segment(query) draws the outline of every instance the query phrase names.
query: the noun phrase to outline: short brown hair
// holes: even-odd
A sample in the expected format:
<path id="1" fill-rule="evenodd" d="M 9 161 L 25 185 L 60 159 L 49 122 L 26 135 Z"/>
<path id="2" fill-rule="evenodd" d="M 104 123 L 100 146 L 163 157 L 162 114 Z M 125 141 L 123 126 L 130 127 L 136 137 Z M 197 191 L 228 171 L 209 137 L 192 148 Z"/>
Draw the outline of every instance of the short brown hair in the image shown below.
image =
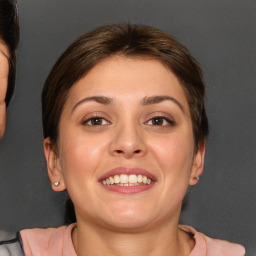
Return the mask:
<path id="1" fill-rule="evenodd" d="M 204 95 L 205 97 L 205 88 L 200 67 L 194 59 L 189 53 L 187 49 L 168 34 L 158 29 L 148 26 L 125 24 L 114 24 L 100 27 L 80 37 L 72 44 L 68 48 L 60 57 L 52 69 L 45 83 L 42 93 L 42 112 L 44 137 L 50 137 L 54 145 L 57 141 L 58 137 L 58 127 L 63 108 L 68 94 L 71 87 L 87 73 L 95 65 L 105 58 L 115 55 L 121 55 L 129 57 L 139 56 L 153 58 L 159 60 L 165 65 L 177 76 L 184 91 L 189 104 L 193 127 L 195 146 L 196 149 L 205 142 L 208 132 L 208 123 L 205 108 Z"/>

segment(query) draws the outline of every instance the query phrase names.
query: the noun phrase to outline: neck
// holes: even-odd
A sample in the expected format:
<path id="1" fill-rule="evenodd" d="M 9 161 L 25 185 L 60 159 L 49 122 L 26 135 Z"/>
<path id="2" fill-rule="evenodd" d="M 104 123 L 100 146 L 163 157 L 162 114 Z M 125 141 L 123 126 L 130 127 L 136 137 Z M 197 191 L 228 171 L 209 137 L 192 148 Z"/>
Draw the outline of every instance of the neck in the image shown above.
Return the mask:
<path id="1" fill-rule="evenodd" d="M 124 232 L 115 230 L 111 230 L 91 223 L 79 223 L 78 220 L 77 227 L 72 234 L 72 238 L 75 250 L 78 256 L 94 255 L 115 256 L 133 256 L 137 255 L 144 256 L 149 256 L 153 255 L 162 256 L 170 255 L 183 256 L 188 256 L 194 246 L 194 241 L 191 236 L 178 228 L 178 222 L 160 226 L 142 231 Z"/>

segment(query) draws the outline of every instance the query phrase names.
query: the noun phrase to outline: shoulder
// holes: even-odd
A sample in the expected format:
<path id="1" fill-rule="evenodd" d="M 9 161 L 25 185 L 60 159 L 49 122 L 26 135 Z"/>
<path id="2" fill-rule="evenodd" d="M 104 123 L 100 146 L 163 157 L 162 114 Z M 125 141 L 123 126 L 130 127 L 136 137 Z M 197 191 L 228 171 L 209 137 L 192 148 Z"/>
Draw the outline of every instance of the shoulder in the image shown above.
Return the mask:
<path id="1" fill-rule="evenodd" d="M 223 240 L 218 239 L 214 239 L 202 234 L 205 238 L 207 245 L 208 251 L 209 256 L 213 255 L 238 256 L 244 256 L 245 254 L 245 249 L 242 245 L 238 244 Z"/>
<path id="2" fill-rule="evenodd" d="M 223 240 L 211 238 L 202 233 L 197 231 L 193 228 L 189 226 L 181 225 L 180 224 L 180 228 L 186 232 L 187 232 L 193 235 L 195 240 L 195 247 L 192 252 L 195 252 L 195 254 L 192 253 L 191 256 L 196 255 L 200 250 L 200 255 L 215 256 L 244 256 L 245 254 L 245 249 L 242 245 L 230 242 Z M 201 253 L 202 250 L 204 250 L 204 254 Z"/>
<path id="3" fill-rule="evenodd" d="M 22 256 L 24 255 L 21 242 L 19 235 L 19 233 L 16 234 L 14 233 L 2 231 L 0 229 L 0 256 Z"/>
<path id="4" fill-rule="evenodd" d="M 68 226 L 63 226 L 55 228 L 41 228 L 25 229 L 20 231 L 21 236 L 23 245 L 24 251 L 26 255 L 52 255 L 57 256 L 62 255 L 62 251 L 71 251 L 73 247 L 71 237 L 71 233 L 76 224 L 72 224 Z M 69 254 L 72 255 L 74 254 Z"/>

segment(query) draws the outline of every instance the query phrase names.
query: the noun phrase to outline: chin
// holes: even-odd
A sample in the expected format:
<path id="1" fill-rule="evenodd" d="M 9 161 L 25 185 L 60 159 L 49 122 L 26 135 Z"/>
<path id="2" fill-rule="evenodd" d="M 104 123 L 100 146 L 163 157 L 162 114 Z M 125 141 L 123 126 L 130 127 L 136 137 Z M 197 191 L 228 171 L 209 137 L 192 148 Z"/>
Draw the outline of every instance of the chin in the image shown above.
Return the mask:
<path id="1" fill-rule="evenodd" d="M 120 210 L 120 208 L 118 212 L 112 212 L 110 216 L 105 216 L 104 222 L 110 227 L 112 227 L 112 229 L 117 230 L 124 232 L 136 231 L 144 229 L 148 226 L 152 224 L 154 217 L 148 214 L 145 214 L 146 212 L 148 213 L 148 211 L 144 211 L 141 209 L 137 210 L 133 209 L 130 209 Z"/>
<path id="2" fill-rule="evenodd" d="M 138 232 L 147 229 L 147 228 L 150 224 L 151 227 L 151 223 L 145 220 L 134 220 L 134 217 L 133 219 L 125 220 L 127 221 L 122 220 L 118 221 L 116 220 L 110 223 L 109 224 L 110 229 L 112 229 L 121 232 Z"/>

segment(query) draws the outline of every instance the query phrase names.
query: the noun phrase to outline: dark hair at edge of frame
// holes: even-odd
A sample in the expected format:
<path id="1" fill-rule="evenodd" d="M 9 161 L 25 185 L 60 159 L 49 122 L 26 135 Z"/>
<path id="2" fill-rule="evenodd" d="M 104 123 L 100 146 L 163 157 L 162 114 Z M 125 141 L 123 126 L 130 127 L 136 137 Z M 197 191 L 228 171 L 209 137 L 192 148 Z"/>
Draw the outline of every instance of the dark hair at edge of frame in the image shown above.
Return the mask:
<path id="1" fill-rule="evenodd" d="M 42 93 L 42 113 L 44 137 L 50 137 L 54 146 L 57 142 L 59 121 L 68 94 L 71 87 L 79 80 L 94 66 L 102 60 L 110 56 L 119 55 L 130 57 L 144 57 L 157 59 L 169 68 L 178 78 L 184 90 L 189 104 L 193 126 L 193 130 L 196 150 L 203 144 L 208 134 L 208 122 L 205 110 L 204 98 L 205 94 L 205 86 L 202 77 L 202 72 L 197 62 L 189 53 L 187 49 L 166 33 L 158 29 L 142 25 L 120 24 L 114 24 L 98 28 L 80 37 L 72 44 L 67 49 L 60 57 L 55 64 L 46 80 Z"/>
<path id="2" fill-rule="evenodd" d="M 9 61 L 9 66 L 8 85 L 5 100 L 7 106 L 8 106 L 14 91 L 15 86 L 16 72 L 16 51 L 19 41 L 20 36 L 19 31 L 18 13 L 17 4 L 16 0 L 0 0 L 0 39 L 7 45 L 9 52 L 10 56 Z"/>
<path id="3" fill-rule="evenodd" d="M 64 224 L 68 225 L 69 224 L 74 223 L 78 220 L 76 220 L 76 216 L 73 202 L 72 201 L 69 197 L 68 199 L 66 199 L 65 205 L 64 220 Z"/>

